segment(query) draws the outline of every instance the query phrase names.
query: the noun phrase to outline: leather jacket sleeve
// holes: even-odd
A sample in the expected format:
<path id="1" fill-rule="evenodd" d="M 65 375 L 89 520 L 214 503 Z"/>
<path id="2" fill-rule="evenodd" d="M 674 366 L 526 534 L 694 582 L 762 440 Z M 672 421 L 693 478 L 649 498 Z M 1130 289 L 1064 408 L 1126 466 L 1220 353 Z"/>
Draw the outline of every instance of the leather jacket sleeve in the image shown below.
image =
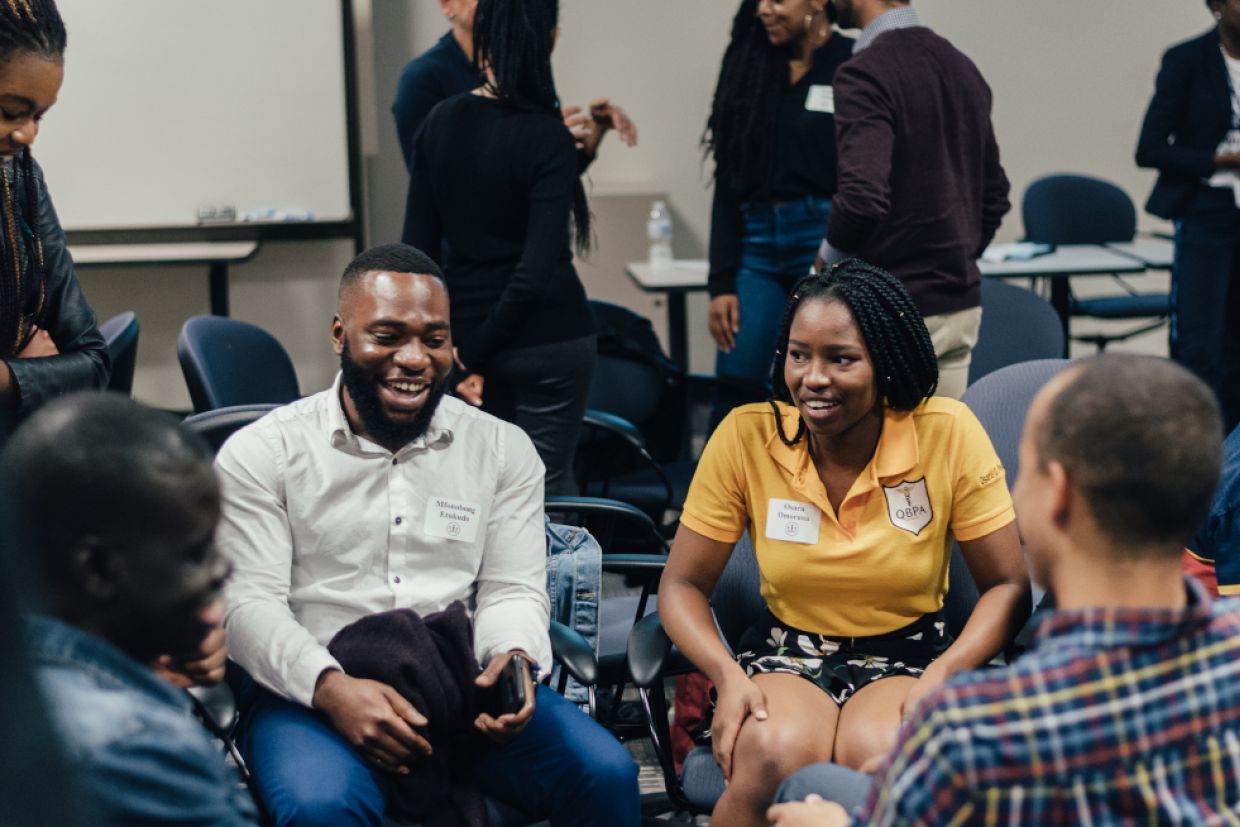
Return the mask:
<path id="1" fill-rule="evenodd" d="M 11 357 L 6 360 L 13 377 L 12 401 L 9 407 L 16 419 L 21 419 L 36 408 L 57 397 L 78 390 L 103 389 L 107 384 L 110 366 L 104 340 L 97 327 L 95 315 L 82 293 L 64 233 L 48 193 L 42 170 L 35 166 L 38 191 L 38 224 L 44 247 L 44 257 L 47 269 L 45 326 L 60 353 L 56 356 L 27 359 Z"/>

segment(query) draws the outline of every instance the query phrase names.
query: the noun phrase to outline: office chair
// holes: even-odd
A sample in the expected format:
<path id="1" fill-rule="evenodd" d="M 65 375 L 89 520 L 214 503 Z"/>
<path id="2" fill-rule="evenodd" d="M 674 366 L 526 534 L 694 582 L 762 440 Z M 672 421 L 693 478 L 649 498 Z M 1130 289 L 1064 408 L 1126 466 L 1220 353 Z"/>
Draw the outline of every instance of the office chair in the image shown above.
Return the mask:
<path id="1" fill-rule="evenodd" d="M 1080 175 L 1063 174 L 1042 177 L 1033 182 L 1025 192 L 1022 209 L 1026 240 L 1054 244 L 1106 244 L 1132 241 L 1136 230 L 1136 211 L 1129 196 L 1116 185 L 1100 179 Z M 1100 319 L 1157 319 L 1153 322 L 1122 333 L 1072 336 L 1072 340 L 1093 343 L 1100 352 L 1111 342 L 1123 341 L 1156 329 L 1166 323 L 1170 313 L 1170 293 L 1140 293 L 1117 275 L 1112 276 L 1125 292 L 1121 295 L 1084 299 L 1072 298 L 1071 315 Z"/>
<path id="2" fill-rule="evenodd" d="M 99 330 L 105 341 L 105 348 L 110 358 L 111 368 L 107 389 L 130 396 L 132 391 L 140 328 L 136 315 L 133 311 L 126 311 L 105 321 L 99 325 Z"/>
<path id="3" fill-rule="evenodd" d="M 973 349 L 968 380 L 970 384 L 990 373 L 1008 365 L 1031 360 L 1058 358 L 1064 353 L 1063 329 L 1057 314 L 1047 301 L 1028 289 L 999 280 L 982 278 L 982 319 L 977 342 Z"/>
<path id="4" fill-rule="evenodd" d="M 287 352 L 273 336 L 258 326 L 230 318 L 215 316 L 196 316 L 186 321 L 178 337 L 177 354 L 196 413 L 223 407 L 269 403 L 285 404 L 301 397 L 296 374 Z"/>

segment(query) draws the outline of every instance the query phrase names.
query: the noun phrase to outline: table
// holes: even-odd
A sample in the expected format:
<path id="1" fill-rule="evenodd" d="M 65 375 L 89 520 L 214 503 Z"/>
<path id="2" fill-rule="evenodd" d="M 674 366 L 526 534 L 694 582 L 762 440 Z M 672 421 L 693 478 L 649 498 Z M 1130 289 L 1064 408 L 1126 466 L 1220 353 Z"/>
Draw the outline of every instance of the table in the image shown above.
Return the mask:
<path id="1" fill-rule="evenodd" d="M 1060 318 L 1065 333 L 1065 343 L 1069 342 L 1069 322 L 1071 311 L 1070 277 L 1141 273 L 1149 269 L 1170 268 L 1170 241 L 1158 238 L 1142 238 L 1126 244 L 1108 245 L 1060 245 L 1051 253 L 1026 260 L 997 262 L 978 261 L 982 276 L 993 278 L 1051 278 L 1050 303 Z M 631 262 L 626 267 L 626 274 L 645 292 L 666 293 L 668 302 L 668 333 L 669 355 L 678 365 L 688 368 L 686 293 L 706 290 L 709 265 L 706 260 L 676 260 L 671 267 L 656 271 L 646 262 Z"/>
<path id="2" fill-rule="evenodd" d="M 76 267 L 189 265 L 208 266 L 210 310 L 213 315 L 227 316 L 229 312 L 229 298 L 228 265 L 248 261 L 256 252 L 259 246 L 257 241 L 226 242 L 159 243 L 145 244 L 77 244 L 68 246 Z"/>
<path id="3" fill-rule="evenodd" d="M 626 272 L 643 292 L 665 293 L 667 298 L 668 336 L 669 356 L 676 364 L 688 370 L 687 311 L 686 293 L 707 290 L 708 260 L 685 259 L 674 261 L 671 267 L 656 270 L 647 262 L 632 262 L 626 265 Z"/>

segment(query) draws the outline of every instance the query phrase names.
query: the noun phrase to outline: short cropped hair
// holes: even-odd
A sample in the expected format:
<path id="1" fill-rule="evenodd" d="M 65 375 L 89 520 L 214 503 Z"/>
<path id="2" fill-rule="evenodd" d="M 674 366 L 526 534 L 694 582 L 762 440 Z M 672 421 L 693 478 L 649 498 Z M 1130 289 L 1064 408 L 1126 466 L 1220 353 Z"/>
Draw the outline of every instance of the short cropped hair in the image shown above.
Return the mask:
<path id="1" fill-rule="evenodd" d="M 1118 546 L 1148 547 L 1154 544 L 1184 546 L 1206 516 L 1220 474 L 1222 423 L 1218 406 L 1210 389 L 1187 370 L 1168 360 L 1150 356 L 1106 355 L 1083 361 L 1069 370 L 1067 382 L 1053 397 L 1034 437 L 1039 467 L 1043 469 L 1054 460 L 1064 465 L 1071 483 L 1081 491 L 1101 532 Z"/>
<path id="2" fill-rule="evenodd" d="M 0 476 L 14 502 L 13 513 L 23 521 L 26 539 L 38 550 L 45 576 L 55 584 L 70 572 L 65 556 L 89 536 L 126 544 L 162 516 L 148 511 L 166 492 L 180 490 L 189 480 L 211 477 L 211 451 L 200 437 L 179 426 L 175 418 L 118 394 L 79 391 L 48 404 L 20 426 L 4 450 Z"/>
<path id="3" fill-rule="evenodd" d="M 370 248 L 357 256 L 346 268 L 343 274 L 340 287 L 341 292 L 363 275 L 372 272 L 387 272 L 408 273 L 431 276 L 443 281 L 444 277 L 441 269 L 429 255 L 408 244 L 400 243 L 391 243 Z"/>

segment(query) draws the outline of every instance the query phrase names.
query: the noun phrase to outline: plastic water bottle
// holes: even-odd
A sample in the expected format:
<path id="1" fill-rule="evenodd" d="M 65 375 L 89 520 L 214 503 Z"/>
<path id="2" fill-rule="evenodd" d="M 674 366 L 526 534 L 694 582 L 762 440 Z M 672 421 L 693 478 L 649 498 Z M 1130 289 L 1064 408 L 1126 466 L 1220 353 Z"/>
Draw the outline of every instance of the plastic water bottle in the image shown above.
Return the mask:
<path id="1" fill-rule="evenodd" d="M 673 238 L 673 226 L 670 212 L 665 202 L 660 200 L 652 203 L 647 224 L 649 247 L 648 261 L 652 270 L 657 272 L 671 269 L 673 262 L 672 242 Z"/>

